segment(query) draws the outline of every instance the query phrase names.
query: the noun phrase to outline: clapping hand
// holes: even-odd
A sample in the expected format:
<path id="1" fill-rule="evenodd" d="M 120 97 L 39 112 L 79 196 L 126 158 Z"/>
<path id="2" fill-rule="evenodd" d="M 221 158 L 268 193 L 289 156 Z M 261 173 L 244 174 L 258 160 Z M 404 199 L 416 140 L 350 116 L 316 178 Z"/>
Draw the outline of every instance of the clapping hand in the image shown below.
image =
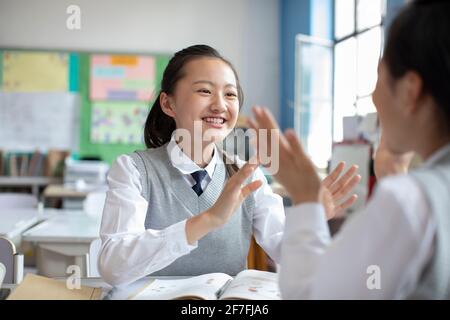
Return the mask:
<path id="1" fill-rule="evenodd" d="M 273 147 L 270 143 L 278 143 L 279 151 L 278 159 L 272 161 L 278 161 L 277 171 L 272 173 L 275 178 L 286 190 L 290 196 L 294 205 L 309 202 L 321 202 L 324 206 L 327 216 L 329 219 L 338 215 L 345 209 L 352 205 L 356 199 L 356 195 L 348 196 L 351 191 L 361 179 L 360 175 L 356 175 L 357 167 L 353 166 L 343 175 L 340 177 L 345 165 L 341 163 L 335 168 L 331 174 L 321 181 L 316 172 L 316 168 L 304 150 L 298 138 L 292 129 L 288 129 L 284 134 L 280 131 L 278 126 L 272 115 L 267 109 L 259 107 L 254 107 L 253 111 L 255 118 L 248 121 L 249 126 L 255 130 L 266 129 L 267 137 L 267 147 L 271 155 Z M 257 133 L 257 138 L 260 137 Z"/>

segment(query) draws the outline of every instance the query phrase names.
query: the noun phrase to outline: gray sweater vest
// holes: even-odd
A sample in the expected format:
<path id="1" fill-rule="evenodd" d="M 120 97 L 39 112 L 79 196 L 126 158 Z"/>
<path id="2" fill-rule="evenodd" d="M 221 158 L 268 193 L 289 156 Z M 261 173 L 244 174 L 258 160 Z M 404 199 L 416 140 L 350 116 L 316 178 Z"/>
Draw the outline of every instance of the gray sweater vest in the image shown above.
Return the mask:
<path id="1" fill-rule="evenodd" d="M 423 272 L 416 289 L 409 298 L 414 299 L 450 299 L 450 152 L 448 152 L 430 168 L 421 168 L 410 173 L 412 176 L 419 183 L 426 196 L 434 218 L 437 224 L 437 228 L 434 241 L 434 252 L 430 261 Z"/>
<path id="2" fill-rule="evenodd" d="M 138 151 L 131 154 L 140 174 L 142 187 L 142 195 L 148 202 L 148 206 L 145 224 L 145 229 L 152 229 L 161 230 L 183 220 L 188 219 L 210 208 L 218 199 L 227 180 L 227 173 L 223 161 L 218 161 L 211 181 L 199 197 L 185 180 L 180 172 L 172 165 L 167 150 L 167 144 L 157 148 Z M 211 232 L 198 241 L 198 247 L 186 255 L 182 256 L 163 269 L 151 274 L 153 276 L 193 276 L 207 273 L 220 272 L 234 275 L 247 268 L 247 258 L 252 232 L 254 198 L 251 194 L 223 227 Z"/>

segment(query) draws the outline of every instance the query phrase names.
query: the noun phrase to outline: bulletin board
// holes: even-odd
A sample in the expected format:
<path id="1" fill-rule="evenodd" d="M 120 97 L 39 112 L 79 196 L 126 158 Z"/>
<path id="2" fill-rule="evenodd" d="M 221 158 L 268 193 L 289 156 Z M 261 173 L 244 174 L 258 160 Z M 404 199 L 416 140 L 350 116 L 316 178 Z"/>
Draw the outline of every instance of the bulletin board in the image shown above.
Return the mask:
<path id="1" fill-rule="evenodd" d="M 143 141 L 143 128 L 146 117 L 158 91 L 163 72 L 170 58 L 168 55 L 117 53 L 46 51 L 15 49 L 0 49 L 0 149 L 9 149 L 15 146 L 32 149 L 41 148 L 69 149 L 83 158 L 99 158 L 110 163 L 119 155 L 145 148 Z"/>
<path id="2" fill-rule="evenodd" d="M 19 151 L 30 151 L 36 149 L 44 150 L 51 149 L 76 149 L 78 138 L 76 133 L 78 128 L 79 116 L 78 73 L 69 72 L 73 67 L 77 68 L 77 55 L 66 52 L 59 52 L 12 50 L 0 50 L 0 149 Z"/>

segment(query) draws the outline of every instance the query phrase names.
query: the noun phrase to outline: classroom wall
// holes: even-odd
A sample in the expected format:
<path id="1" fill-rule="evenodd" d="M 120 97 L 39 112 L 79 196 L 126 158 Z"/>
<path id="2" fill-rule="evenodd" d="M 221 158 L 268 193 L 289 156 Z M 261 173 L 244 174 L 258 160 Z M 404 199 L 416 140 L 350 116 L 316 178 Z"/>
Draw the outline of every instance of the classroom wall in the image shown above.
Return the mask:
<path id="1" fill-rule="evenodd" d="M 279 0 L 188 0 L 130 0 L 126 1 L 112 0 L 41 0 L 37 1 L 15 0 L 0 0 L 0 47 L 12 47 L 80 50 L 87 50 L 162 53 L 172 53 L 191 44 L 205 43 L 217 48 L 226 57 L 233 62 L 238 71 L 245 94 L 244 113 L 248 113 L 252 104 L 258 103 L 269 106 L 278 118 L 279 102 Z M 67 14 L 66 9 L 71 3 L 81 7 L 81 30 L 67 30 L 66 25 Z"/>

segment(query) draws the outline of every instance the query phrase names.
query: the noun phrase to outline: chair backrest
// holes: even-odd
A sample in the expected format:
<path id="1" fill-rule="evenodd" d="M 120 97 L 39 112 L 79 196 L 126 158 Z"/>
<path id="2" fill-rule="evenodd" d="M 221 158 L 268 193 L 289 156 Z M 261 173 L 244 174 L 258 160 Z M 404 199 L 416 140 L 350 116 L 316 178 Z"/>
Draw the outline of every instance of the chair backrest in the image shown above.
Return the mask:
<path id="1" fill-rule="evenodd" d="M 101 248 L 102 242 L 100 238 L 97 238 L 91 242 L 89 249 L 88 261 L 87 270 L 87 277 L 100 277 L 100 276 L 97 263 L 99 254 Z"/>
<path id="2" fill-rule="evenodd" d="M 1 289 L 6 272 L 6 268 L 3 264 L 3 263 L 0 262 L 0 287 Z"/>
<path id="3" fill-rule="evenodd" d="M 36 208 L 38 203 L 37 199 L 34 195 L 30 194 L 20 193 L 0 193 L 0 207 L 4 209 L 10 209 L 14 208 L 21 209 L 32 208 Z"/>
<path id="4" fill-rule="evenodd" d="M 14 243 L 8 239 L 0 236 L 0 262 L 5 268 L 3 280 L 4 283 L 9 284 L 20 283 L 22 279 L 23 275 L 23 255 L 17 253 Z"/>
<path id="5" fill-rule="evenodd" d="M 83 210 L 90 216 L 94 217 L 98 217 L 102 215 L 103 210 L 106 198 L 106 191 L 95 191 L 87 194 L 86 198 L 83 203 Z"/>

